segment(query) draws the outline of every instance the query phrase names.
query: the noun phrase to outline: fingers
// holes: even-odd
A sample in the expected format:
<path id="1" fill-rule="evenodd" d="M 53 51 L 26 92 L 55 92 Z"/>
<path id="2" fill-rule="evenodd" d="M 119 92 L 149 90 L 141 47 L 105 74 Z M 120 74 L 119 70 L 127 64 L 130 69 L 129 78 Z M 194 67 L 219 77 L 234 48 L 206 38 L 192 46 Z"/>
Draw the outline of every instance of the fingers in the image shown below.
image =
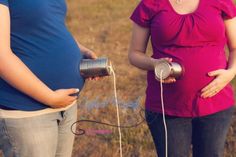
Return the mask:
<path id="1" fill-rule="evenodd" d="M 86 54 L 86 58 L 87 57 L 91 59 L 97 59 L 98 58 L 96 54 L 92 51 L 88 51 Z"/>
<path id="2" fill-rule="evenodd" d="M 162 80 L 162 83 L 166 83 L 167 84 L 176 82 L 176 79 L 174 77 L 170 77 L 164 80 Z"/>
<path id="3" fill-rule="evenodd" d="M 214 81 L 213 81 L 201 90 L 202 93 L 206 93 L 205 92 L 210 90 L 214 88 L 216 85 L 215 79 Z"/>
<path id="4" fill-rule="evenodd" d="M 63 103 L 63 107 L 67 106 L 71 104 L 75 101 L 76 101 L 78 97 L 77 94 L 78 93 L 70 95 L 65 98 L 65 102 Z"/>
<path id="5" fill-rule="evenodd" d="M 219 70 L 212 71 L 207 74 L 212 77 L 214 76 L 217 76 L 221 74 L 223 70 L 221 69 L 217 69 Z"/>
<path id="6" fill-rule="evenodd" d="M 71 102 L 70 103 L 74 102 L 78 97 L 79 96 L 69 96 L 69 100 L 67 100 Z"/>
<path id="7" fill-rule="evenodd" d="M 225 84 L 221 82 L 219 78 L 214 79 L 210 84 L 209 84 L 201 90 L 201 97 L 206 98 L 207 98 L 211 97 L 215 95 L 224 88 L 227 83 Z"/>
<path id="8" fill-rule="evenodd" d="M 216 90 L 214 90 L 210 92 L 206 97 L 206 98 L 211 97 L 212 97 L 218 93 L 220 91 Z"/>
<path id="9" fill-rule="evenodd" d="M 217 93 L 221 90 L 216 87 L 212 87 L 214 88 L 211 88 L 207 90 L 201 94 L 201 97 L 206 98 L 212 97 L 213 96 L 217 94 Z"/>
<path id="10" fill-rule="evenodd" d="M 104 77 L 91 77 L 86 79 L 90 81 L 93 80 L 98 81 L 99 80 Z"/>
<path id="11" fill-rule="evenodd" d="M 69 89 L 67 89 L 66 92 L 69 96 L 70 95 L 77 94 L 79 91 L 79 89 L 73 88 Z"/>
<path id="12" fill-rule="evenodd" d="M 96 81 L 100 79 L 102 77 L 95 77 L 94 80 Z"/>
<path id="13" fill-rule="evenodd" d="M 215 80 L 211 82 L 211 83 L 201 90 L 201 97 L 206 98 L 207 98 L 211 97 L 215 95 L 225 87 L 225 84 L 219 83 L 218 82 L 216 79 Z"/>
<path id="14" fill-rule="evenodd" d="M 163 58 L 169 62 L 172 62 L 172 58 Z"/>
<path id="15" fill-rule="evenodd" d="M 221 90 L 218 79 L 217 78 L 215 79 L 209 84 L 201 90 L 201 97 L 206 98 L 207 98 L 211 97 L 215 95 Z M 220 75 L 224 72 L 222 69 L 217 69 L 219 70 L 212 71 L 207 74 L 211 77 L 216 77 Z"/>
<path id="16" fill-rule="evenodd" d="M 158 61 L 156 62 L 161 61 L 165 61 L 172 62 L 173 59 L 171 58 L 166 57 L 166 58 L 153 59 L 156 61 L 154 62 Z"/>
<path id="17" fill-rule="evenodd" d="M 65 100 L 65 105 L 64 103 L 63 107 L 67 106 L 71 104 L 75 101 L 77 100 L 78 96 L 78 91 L 77 93 L 71 94 L 68 96 L 67 97 Z"/>
<path id="18" fill-rule="evenodd" d="M 71 104 L 75 101 L 77 100 L 78 96 L 79 89 L 73 88 L 69 89 L 59 89 L 55 91 L 54 92 L 53 97 L 52 95 L 51 101 L 47 104 L 53 108 L 60 108 L 65 107 Z"/>
<path id="19" fill-rule="evenodd" d="M 91 56 L 91 59 L 97 59 L 98 58 L 96 54 L 94 52 Z"/>

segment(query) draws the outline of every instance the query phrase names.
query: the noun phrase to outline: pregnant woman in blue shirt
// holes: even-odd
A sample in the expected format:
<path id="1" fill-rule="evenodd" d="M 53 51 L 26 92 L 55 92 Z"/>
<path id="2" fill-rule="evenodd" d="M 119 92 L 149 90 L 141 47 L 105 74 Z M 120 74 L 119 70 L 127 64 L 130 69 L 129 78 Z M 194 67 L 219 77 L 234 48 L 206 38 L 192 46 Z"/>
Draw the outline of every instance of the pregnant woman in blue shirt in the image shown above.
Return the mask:
<path id="1" fill-rule="evenodd" d="M 17 157 L 67 157 L 71 156 L 73 145 L 74 137 L 70 130 L 70 126 L 76 119 L 76 102 L 78 90 L 83 87 L 84 81 L 79 72 L 78 67 L 83 55 L 89 58 L 96 58 L 96 55 L 90 50 L 76 42 L 68 30 L 65 24 L 66 11 L 67 11 L 65 0 L 0 0 L 0 147 L 6 157 L 12 156 Z"/>

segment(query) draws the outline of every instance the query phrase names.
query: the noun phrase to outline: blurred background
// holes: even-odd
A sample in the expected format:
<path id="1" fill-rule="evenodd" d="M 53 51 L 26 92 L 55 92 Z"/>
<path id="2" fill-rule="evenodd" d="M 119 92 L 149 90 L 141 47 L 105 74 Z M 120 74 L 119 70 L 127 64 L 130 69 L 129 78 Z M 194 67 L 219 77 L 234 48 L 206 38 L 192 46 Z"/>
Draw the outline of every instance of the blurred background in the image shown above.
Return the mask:
<path id="1" fill-rule="evenodd" d="M 131 30 L 132 22 L 128 19 L 133 10 L 139 2 L 139 0 L 67 0 L 68 4 L 68 11 L 67 24 L 69 29 L 77 40 L 87 47 L 95 51 L 100 57 L 109 57 L 113 64 L 117 77 L 117 85 L 118 99 L 120 106 L 121 125 L 131 125 L 142 121 L 139 111 L 144 107 L 146 80 L 146 73 L 130 65 L 127 58 L 129 43 L 131 36 Z M 113 81 L 112 77 L 107 77 L 97 81 L 87 81 L 85 86 L 82 91 L 78 100 L 78 120 L 89 119 L 113 124 L 117 124 L 116 111 L 114 100 Z M 117 128 L 99 125 L 94 123 L 90 124 L 86 123 L 82 123 L 78 126 L 88 132 L 84 135 L 80 136 L 76 136 L 73 152 L 73 157 L 119 157 L 119 138 Z M 154 147 L 150 133 L 145 123 L 135 128 L 122 129 L 123 157 L 154 157 L 156 156 Z M 234 117 L 233 122 L 228 134 L 225 150 L 225 157 L 236 157 L 236 117 Z M 147 53 L 151 54 L 150 44 Z M 236 82 L 233 81 L 235 88 Z"/>
<path id="2" fill-rule="evenodd" d="M 67 23 L 69 28 L 73 34 L 81 43 L 95 51 L 100 56 L 105 56 L 110 58 L 114 66 L 117 77 L 118 100 L 121 107 L 120 109 L 121 123 L 124 125 L 130 125 L 141 121 L 142 119 L 139 114 L 139 110 L 143 107 L 145 96 L 146 76 L 145 72 L 137 69 L 129 64 L 127 57 L 129 43 L 131 36 L 131 32 L 132 22 L 128 19 L 133 10 L 140 1 L 136 0 L 68 0 L 68 14 Z M 117 123 L 116 114 L 116 109 L 114 104 L 113 83 L 112 76 L 98 81 L 87 81 L 79 99 L 78 114 L 78 119 L 90 119 L 115 124 Z M 76 137 L 73 154 L 73 157 L 119 157 L 119 138 L 117 129 L 96 124 L 91 124 L 81 123 L 80 127 L 91 133 L 85 135 Z M 155 157 L 155 151 L 149 131 L 145 123 L 138 127 L 129 129 L 122 129 L 123 157 Z M 225 157 L 236 157 L 236 119 L 234 116 L 233 123 L 228 134 L 225 152 Z M 104 135 L 94 133 L 94 130 L 108 130 L 113 133 Z M 150 44 L 149 46 L 148 53 L 151 54 Z M 236 85 L 235 80 L 232 84 Z"/>

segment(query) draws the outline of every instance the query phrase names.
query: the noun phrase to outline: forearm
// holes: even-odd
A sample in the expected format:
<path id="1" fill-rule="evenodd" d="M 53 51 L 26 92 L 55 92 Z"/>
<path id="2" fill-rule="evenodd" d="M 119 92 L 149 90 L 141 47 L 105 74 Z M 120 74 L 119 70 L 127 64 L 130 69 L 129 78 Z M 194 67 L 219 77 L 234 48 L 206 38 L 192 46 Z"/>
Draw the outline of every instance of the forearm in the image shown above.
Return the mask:
<path id="1" fill-rule="evenodd" d="M 228 71 L 230 71 L 234 77 L 236 73 L 236 29 L 235 31 L 236 24 L 236 20 L 234 17 L 233 19 L 229 19 L 224 21 L 225 25 L 226 34 L 228 43 L 227 43 L 229 48 L 229 52 L 228 65 Z"/>
<path id="2" fill-rule="evenodd" d="M 154 59 L 146 55 L 146 51 L 150 35 L 150 31 L 149 28 L 146 28 L 142 27 L 135 23 L 133 23 L 133 27 L 132 34 L 129 51 L 128 56 L 130 63 L 135 66 L 143 70 L 153 70 L 154 68 Z"/>
<path id="3" fill-rule="evenodd" d="M 236 49 L 232 49 L 234 50 L 230 50 L 228 61 L 228 70 L 232 71 L 233 74 L 236 75 Z"/>
<path id="4" fill-rule="evenodd" d="M 128 56 L 129 58 L 130 63 L 135 66 L 143 70 L 153 70 L 154 68 L 154 59 L 148 56 L 145 53 L 141 52 L 132 50 L 134 51 L 132 52 L 130 52 Z"/>
<path id="5" fill-rule="evenodd" d="M 50 103 L 50 99 L 48 99 L 52 96 L 53 92 L 53 91 L 47 87 L 44 83 L 37 78 L 18 57 L 11 52 L 3 53 L 2 51 L 0 54 L 0 77 L 2 78 L 12 86 L 19 90 L 20 91 L 33 98 L 40 102 L 45 103 L 43 104 L 49 105 Z"/>
<path id="6" fill-rule="evenodd" d="M 87 48 L 81 44 L 77 41 L 76 40 L 78 47 L 79 47 L 81 52 L 86 58 L 93 59 L 97 59 L 97 55 L 91 50 Z"/>
<path id="7" fill-rule="evenodd" d="M 85 55 L 91 51 L 91 50 L 84 46 L 77 40 L 76 41 L 77 44 L 80 49 L 81 53 L 85 54 Z"/>
<path id="8" fill-rule="evenodd" d="M 92 51 L 81 44 L 77 41 L 77 43 L 82 53 L 85 54 L 89 51 Z"/>

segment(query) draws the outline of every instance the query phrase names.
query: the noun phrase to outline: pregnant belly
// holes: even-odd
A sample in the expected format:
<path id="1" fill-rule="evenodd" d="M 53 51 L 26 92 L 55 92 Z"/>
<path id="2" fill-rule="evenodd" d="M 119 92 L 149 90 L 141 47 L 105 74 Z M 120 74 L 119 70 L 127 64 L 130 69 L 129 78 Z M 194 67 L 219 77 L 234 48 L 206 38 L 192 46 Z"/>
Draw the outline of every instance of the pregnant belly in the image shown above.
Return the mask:
<path id="1" fill-rule="evenodd" d="M 166 86 L 166 88 L 170 88 L 181 93 L 185 93 L 198 92 L 208 84 L 215 78 L 211 77 L 207 74 L 211 71 L 217 70 L 220 69 L 225 69 L 226 67 L 226 58 L 224 54 L 224 50 L 215 47 L 211 47 L 206 49 L 202 48 L 185 51 L 182 48 L 182 52 L 181 49 L 174 52 L 176 53 L 171 52 L 168 56 L 168 57 L 172 56 L 174 62 L 179 62 L 177 63 L 183 64 L 182 65 L 184 69 L 183 76 L 178 80 L 174 83 Z M 157 57 L 160 58 L 162 57 Z"/>
<path id="2" fill-rule="evenodd" d="M 52 56 L 51 54 L 47 55 L 37 56 L 37 58 L 30 58 L 20 57 L 23 61 L 38 78 L 46 84 L 52 89 L 57 90 L 55 89 L 66 88 L 82 88 L 84 81 L 80 74 L 79 69 L 79 64 L 82 57 L 80 53 L 79 49 L 72 51 L 54 52 Z"/>

